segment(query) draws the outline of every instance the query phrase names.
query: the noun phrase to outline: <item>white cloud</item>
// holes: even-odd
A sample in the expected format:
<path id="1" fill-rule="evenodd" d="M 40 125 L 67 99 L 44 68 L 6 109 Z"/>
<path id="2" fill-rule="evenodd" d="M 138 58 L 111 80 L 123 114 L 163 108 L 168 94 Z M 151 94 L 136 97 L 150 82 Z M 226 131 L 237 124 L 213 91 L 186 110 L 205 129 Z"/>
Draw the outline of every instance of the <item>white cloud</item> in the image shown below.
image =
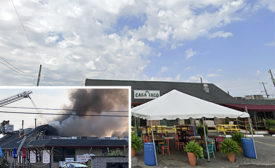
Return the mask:
<path id="1" fill-rule="evenodd" d="M 191 70 L 191 66 L 188 66 L 183 70 L 187 71 Z"/>
<path id="2" fill-rule="evenodd" d="M 259 76 L 261 73 L 261 71 L 259 70 L 256 71 L 256 76 Z"/>
<path id="3" fill-rule="evenodd" d="M 152 81 L 173 81 L 173 78 L 171 77 L 154 77 L 154 76 L 149 79 Z"/>
<path id="4" fill-rule="evenodd" d="M 41 81 L 41 85 L 83 85 L 85 78 L 137 79 L 150 79 L 145 74 L 145 68 L 149 65 L 150 61 L 148 56 L 153 54 L 161 56 L 161 52 L 155 52 L 153 47 L 147 41 L 155 42 L 156 41 L 170 49 L 175 49 L 183 45 L 185 41 L 209 36 L 210 32 L 216 31 L 233 22 L 240 21 L 248 10 L 246 2 L 242 0 L 210 0 L 204 1 L 160 0 L 156 2 L 144 0 L 136 1 L 132 0 L 75 1 L 60 0 L 58 1 L 52 0 L 42 1 L 36 0 L 32 1 L 26 0 L 14 1 L 26 31 L 29 41 L 26 40 L 26 36 L 19 24 L 19 22 L 9 1 L 0 1 L 0 54 L 9 56 L 9 61 L 19 68 L 26 72 L 24 75 L 12 72 L 5 66 L 0 66 L 1 78 L 0 85 L 34 85 L 36 81 L 39 64 L 43 64 Z M 116 30 L 115 26 L 119 18 L 125 16 L 138 16 L 141 15 L 146 15 L 144 23 L 135 29 L 126 29 Z M 197 53 L 191 49 L 187 49 L 185 55 L 188 60 Z M 262 6 L 273 10 L 272 4 L 267 5 L 268 1 L 265 1 Z M 222 37 L 230 36 L 229 32 L 223 32 Z"/>
<path id="5" fill-rule="evenodd" d="M 163 66 L 162 68 L 161 66 L 161 72 L 163 73 L 167 71 L 168 71 L 168 67 L 167 66 Z"/>
<path id="6" fill-rule="evenodd" d="M 196 53 L 191 47 L 189 50 L 188 48 L 185 52 L 186 57 L 185 57 L 187 60 L 194 56 Z"/>
<path id="7" fill-rule="evenodd" d="M 216 32 L 210 35 L 209 38 L 226 38 L 231 37 L 234 35 L 230 32 L 227 32 L 219 31 L 217 32 Z"/>
<path id="8" fill-rule="evenodd" d="M 207 77 L 219 77 L 221 75 L 214 73 L 211 73 L 207 74 Z"/>
<path id="9" fill-rule="evenodd" d="M 261 0 L 259 1 L 258 2 L 258 3 L 256 7 L 257 8 L 265 7 L 270 10 L 270 11 L 275 12 L 275 1 L 273 0 Z"/>
<path id="10" fill-rule="evenodd" d="M 268 46 L 275 47 L 275 41 L 273 42 L 271 42 L 264 45 Z"/>
<path id="11" fill-rule="evenodd" d="M 180 81 L 181 79 L 181 75 L 179 74 L 177 74 L 176 79 L 176 81 Z"/>

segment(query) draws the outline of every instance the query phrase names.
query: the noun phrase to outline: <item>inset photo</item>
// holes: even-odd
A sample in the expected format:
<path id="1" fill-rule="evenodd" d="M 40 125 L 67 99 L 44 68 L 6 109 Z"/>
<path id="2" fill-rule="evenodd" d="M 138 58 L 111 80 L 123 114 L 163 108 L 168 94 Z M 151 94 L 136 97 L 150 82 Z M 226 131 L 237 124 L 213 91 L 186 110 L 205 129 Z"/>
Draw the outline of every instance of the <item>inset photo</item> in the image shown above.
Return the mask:
<path id="1" fill-rule="evenodd" d="M 129 150 L 128 146 L 129 138 L 129 99 L 130 92 L 128 87 L 38 87 L 0 87 L 0 167 L 39 167 L 62 168 L 129 168 Z"/>

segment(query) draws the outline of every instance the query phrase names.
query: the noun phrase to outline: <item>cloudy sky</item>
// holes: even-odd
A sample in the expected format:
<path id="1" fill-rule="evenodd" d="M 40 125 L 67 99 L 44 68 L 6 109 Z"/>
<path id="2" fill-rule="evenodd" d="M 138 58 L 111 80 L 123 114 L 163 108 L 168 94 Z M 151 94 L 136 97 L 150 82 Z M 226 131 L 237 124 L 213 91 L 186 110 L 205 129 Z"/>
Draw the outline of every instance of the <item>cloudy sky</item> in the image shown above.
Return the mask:
<path id="1" fill-rule="evenodd" d="M 148 0 L 102 0 L 98 1 L 78 0 L 6 0 L 0 2 L 0 70 L 1 76 L 0 85 L 35 85 L 39 66 L 43 64 L 41 85 L 84 85 L 85 78 L 116 79 L 147 80 L 163 80 L 189 82 L 199 82 L 199 76 L 206 82 L 214 83 L 234 96 L 242 96 L 248 94 L 263 94 L 263 87 L 258 82 L 265 81 L 268 92 L 275 97 L 275 88 L 272 84 L 268 72 L 271 68 L 275 74 L 275 0 L 206 0 L 202 1 L 188 0 L 160 0 L 156 1 Z M 18 17 L 13 6 L 12 1 L 17 11 Z"/>

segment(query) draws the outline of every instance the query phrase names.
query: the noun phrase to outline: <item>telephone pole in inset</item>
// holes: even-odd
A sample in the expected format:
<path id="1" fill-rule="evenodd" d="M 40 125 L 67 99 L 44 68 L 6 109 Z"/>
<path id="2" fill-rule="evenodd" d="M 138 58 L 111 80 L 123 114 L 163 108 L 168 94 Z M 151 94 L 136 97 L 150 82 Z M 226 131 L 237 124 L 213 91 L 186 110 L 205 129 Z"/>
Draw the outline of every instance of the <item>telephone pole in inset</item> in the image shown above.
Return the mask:
<path id="1" fill-rule="evenodd" d="M 262 84 L 266 95 L 267 97 L 268 99 L 269 97 L 269 96 L 266 89 L 265 84 L 267 83 L 263 82 L 260 82 L 260 84 Z"/>
<path id="2" fill-rule="evenodd" d="M 40 63 L 39 73 L 38 73 L 37 86 L 39 86 L 41 73 L 42 67 L 42 65 Z"/>

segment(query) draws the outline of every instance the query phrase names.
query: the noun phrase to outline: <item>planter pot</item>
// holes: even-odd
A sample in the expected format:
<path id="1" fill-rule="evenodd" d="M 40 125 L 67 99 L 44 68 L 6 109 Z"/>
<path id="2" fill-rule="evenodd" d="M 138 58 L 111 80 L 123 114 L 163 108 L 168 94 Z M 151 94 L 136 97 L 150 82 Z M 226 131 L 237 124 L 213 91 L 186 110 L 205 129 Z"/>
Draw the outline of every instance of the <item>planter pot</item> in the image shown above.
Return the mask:
<path id="1" fill-rule="evenodd" d="M 240 145 L 240 153 L 244 154 L 243 153 L 243 149 Z"/>
<path id="2" fill-rule="evenodd" d="M 270 130 L 269 128 L 268 132 L 270 132 L 268 133 L 272 135 L 275 134 L 275 130 Z"/>
<path id="3" fill-rule="evenodd" d="M 136 154 L 136 150 L 133 148 L 131 148 L 131 155 L 133 158 Z"/>
<path id="4" fill-rule="evenodd" d="M 191 166 L 196 166 L 196 157 L 194 153 L 187 152 L 189 163 Z"/>
<path id="5" fill-rule="evenodd" d="M 233 163 L 234 161 L 235 163 L 235 154 L 227 154 L 228 160 Z"/>

